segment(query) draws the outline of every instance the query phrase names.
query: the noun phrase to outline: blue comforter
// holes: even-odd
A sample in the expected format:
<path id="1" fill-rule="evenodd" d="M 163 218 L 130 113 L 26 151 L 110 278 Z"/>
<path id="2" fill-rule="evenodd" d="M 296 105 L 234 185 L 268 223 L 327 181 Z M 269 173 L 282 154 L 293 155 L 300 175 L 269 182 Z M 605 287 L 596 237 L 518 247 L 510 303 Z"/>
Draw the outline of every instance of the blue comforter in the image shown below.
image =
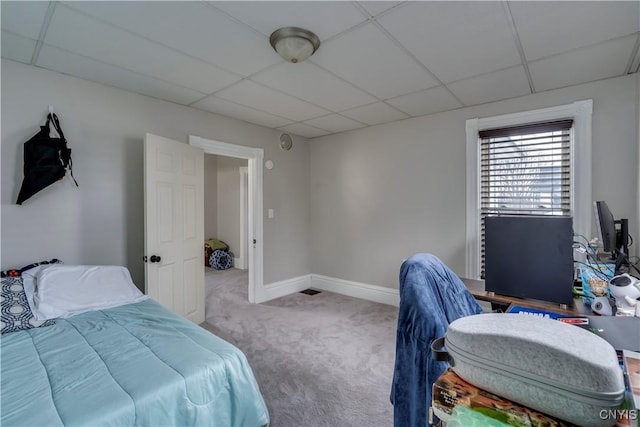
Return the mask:
<path id="1" fill-rule="evenodd" d="M 461 317 L 481 313 L 481 308 L 458 277 L 438 258 L 430 254 L 416 254 L 404 262 L 401 267 L 399 280 L 400 300 L 396 342 L 396 356 L 391 395 L 391 401 L 394 406 L 394 427 L 423 427 L 428 425 L 427 413 L 431 402 L 432 385 L 448 366 L 447 362 L 439 362 L 433 357 L 430 346 L 434 339 L 445 335 L 448 324 Z"/>
<path id="2" fill-rule="evenodd" d="M 1 344 L 1 426 L 134 426 L 181 426 L 194 425 L 228 427 L 235 426 L 263 426 L 269 423 L 268 411 L 246 358 L 239 349 L 186 320 L 172 313 L 151 299 L 106 310 L 89 312 L 65 319 L 58 319 L 55 325 L 2 335 Z"/>

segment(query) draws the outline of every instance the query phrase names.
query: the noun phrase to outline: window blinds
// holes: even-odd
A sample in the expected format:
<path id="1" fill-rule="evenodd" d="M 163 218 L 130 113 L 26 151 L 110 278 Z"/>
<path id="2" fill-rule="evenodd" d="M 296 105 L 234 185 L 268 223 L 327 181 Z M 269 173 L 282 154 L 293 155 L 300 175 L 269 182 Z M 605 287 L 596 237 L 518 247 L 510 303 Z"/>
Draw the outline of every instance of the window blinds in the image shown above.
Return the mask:
<path id="1" fill-rule="evenodd" d="M 480 143 L 480 198 L 481 232 L 481 277 L 484 277 L 484 250 L 485 232 L 484 219 L 489 215 L 503 214 L 512 215 L 554 215 L 567 216 L 571 215 L 572 196 L 571 173 L 571 138 L 572 120 L 562 120 L 552 122 L 538 123 L 506 128 L 479 131 Z"/>

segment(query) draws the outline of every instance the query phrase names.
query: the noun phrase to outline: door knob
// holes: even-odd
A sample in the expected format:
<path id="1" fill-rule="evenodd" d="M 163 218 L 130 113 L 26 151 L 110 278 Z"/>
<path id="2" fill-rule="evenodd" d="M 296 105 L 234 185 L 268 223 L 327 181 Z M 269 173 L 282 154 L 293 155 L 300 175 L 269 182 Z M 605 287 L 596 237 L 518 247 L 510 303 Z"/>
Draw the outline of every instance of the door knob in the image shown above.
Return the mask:
<path id="1" fill-rule="evenodd" d="M 150 258 L 150 262 L 153 263 L 157 263 L 161 261 L 161 257 L 156 255 L 152 255 Z"/>

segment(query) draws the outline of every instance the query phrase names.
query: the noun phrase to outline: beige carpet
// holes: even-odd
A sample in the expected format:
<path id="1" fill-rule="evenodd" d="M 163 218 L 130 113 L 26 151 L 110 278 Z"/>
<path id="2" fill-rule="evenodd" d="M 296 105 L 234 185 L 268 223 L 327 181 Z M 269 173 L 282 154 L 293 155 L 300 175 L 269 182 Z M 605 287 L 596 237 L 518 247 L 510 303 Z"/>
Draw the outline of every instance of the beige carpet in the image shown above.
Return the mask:
<path id="1" fill-rule="evenodd" d="M 398 308 L 325 292 L 312 296 L 298 293 L 260 304 L 249 304 L 247 298 L 247 272 L 235 269 L 218 271 L 206 268 L 206 322 L 203 326 L 240 348 L 247 355 L 269 410 L 273 427 L 356 427 L 384 427 L 393 425 L 393 408 L 389 401 L 395 351 L 395 332 Z"/>

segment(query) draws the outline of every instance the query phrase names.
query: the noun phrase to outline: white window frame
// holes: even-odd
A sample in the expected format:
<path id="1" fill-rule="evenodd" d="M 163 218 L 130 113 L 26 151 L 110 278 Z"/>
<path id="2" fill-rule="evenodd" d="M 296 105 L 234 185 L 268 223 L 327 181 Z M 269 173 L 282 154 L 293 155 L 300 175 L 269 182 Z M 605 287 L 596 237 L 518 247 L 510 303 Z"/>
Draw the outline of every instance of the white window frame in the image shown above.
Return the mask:
<path id="1" fill-rule="evenodd" d="M 470 119 L 466 121 L 467 159 L 466 200 L 466 278 L 480 279 L 480 169 L 479 165 L 480 153 L 480 144 L 479 131 L 561 119 L 573 119 L 573 129 L 571 143 L 571 185 L 573 190 L 571 210 L 573 218 L 573 228 L 576 233 L 586 236 L 591 235 L 592 205 L 591 175 L 592 115 L 593 105 L 592 100 L 584 100 L 565 105 L 491 117 Z"/>

